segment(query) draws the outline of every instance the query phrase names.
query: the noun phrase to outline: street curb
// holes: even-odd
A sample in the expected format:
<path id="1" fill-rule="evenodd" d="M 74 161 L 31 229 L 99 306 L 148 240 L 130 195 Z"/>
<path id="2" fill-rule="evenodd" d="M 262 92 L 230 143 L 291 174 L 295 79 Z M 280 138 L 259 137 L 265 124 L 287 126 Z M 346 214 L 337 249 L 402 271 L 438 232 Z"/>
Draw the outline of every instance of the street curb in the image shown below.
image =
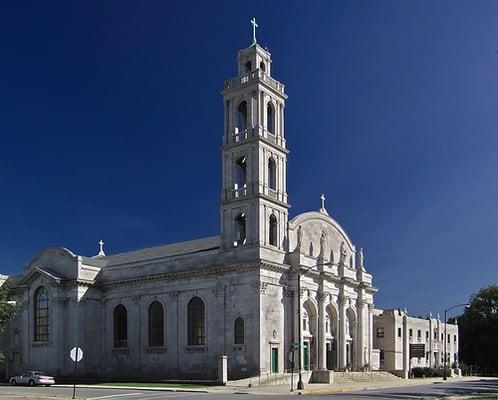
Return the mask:
<path id="1" fill-rule="evenodd" d="M 76 388 L 106 389 L 134 390 L 154 391 L 175 392 L 181 392 L 204 393 L 209 393 L 208 389 L 198 389 L 180 388 L 170 387 L 172 388 L 164 387 L 148 387 L 126 386 L 111 386 L 89 385 L 78 385 L 77 383 Z M 71 388 L 74 386 L 72 385 L 56 384 L 51 387 L 56 387 Z"/>

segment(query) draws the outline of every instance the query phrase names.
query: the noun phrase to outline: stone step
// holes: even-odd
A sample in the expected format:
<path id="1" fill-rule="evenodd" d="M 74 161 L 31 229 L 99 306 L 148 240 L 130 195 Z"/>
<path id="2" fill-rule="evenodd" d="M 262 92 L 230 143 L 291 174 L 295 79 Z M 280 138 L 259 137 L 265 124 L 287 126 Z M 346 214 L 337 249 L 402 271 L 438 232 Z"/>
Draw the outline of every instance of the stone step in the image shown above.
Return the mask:
<path id="1" fill-rule="evenodd" d="M 400 378 L 386 371 L 374 371 L 370 372 L 334 372 L 334 383 L 360 382 L 381 381 L 387 381 L 398 380 L 402 378 Z"/>

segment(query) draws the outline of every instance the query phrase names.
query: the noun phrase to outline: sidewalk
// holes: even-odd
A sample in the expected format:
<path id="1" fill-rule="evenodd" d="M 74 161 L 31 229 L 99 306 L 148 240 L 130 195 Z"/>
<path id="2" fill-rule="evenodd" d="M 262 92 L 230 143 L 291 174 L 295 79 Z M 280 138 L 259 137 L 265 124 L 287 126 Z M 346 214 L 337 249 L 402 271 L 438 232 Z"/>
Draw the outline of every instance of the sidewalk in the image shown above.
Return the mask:
<path id="1" fill-rule="evenodd" d="M 317 394 L 332 394 L 344 392 L 369 390 L 408 386 L 425 385 L 446 382 L 441 378 L 419 378 L 407 380 L 403 379 L 390 381 L 352 382 L 333 384 L 315 384 L 311 383 L 305 385 L 305 390 L 290 392 L 290 385 L 260 386 L 249 388 L 221 387 L 219 386 L 207 389 L 211 393 L 235 393 L 240 394 L 265 395 L 304 394 L 302 395 Z M 479 377 L 462 377 L 460 378 L 448 378 L 447 382 L 469 381 L 479 379 L 488 379 Z"/>

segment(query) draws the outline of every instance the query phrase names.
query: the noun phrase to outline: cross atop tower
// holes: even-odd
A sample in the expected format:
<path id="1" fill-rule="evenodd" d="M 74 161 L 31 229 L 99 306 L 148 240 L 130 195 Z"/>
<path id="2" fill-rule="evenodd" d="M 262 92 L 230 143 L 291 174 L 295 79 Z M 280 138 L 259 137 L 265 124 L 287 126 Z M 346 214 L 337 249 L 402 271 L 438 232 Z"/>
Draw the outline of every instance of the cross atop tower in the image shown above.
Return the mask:
<path id="1" fill-rule="evenodd" d="M 257 43 L 256 36 L 256 28 L 259 27 L 256 22 L 254 16 L 250 22 L 252 24 L 253 30 L 253 39 L 252 43 L 255 44 Z"/>

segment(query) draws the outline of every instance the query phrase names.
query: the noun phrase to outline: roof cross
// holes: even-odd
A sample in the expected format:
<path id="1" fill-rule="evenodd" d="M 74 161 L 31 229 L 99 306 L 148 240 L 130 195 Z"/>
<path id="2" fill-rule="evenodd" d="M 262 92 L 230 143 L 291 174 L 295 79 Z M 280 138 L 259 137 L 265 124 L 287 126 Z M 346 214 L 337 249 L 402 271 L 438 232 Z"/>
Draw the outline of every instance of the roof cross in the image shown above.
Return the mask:
<path id="1" fill-rule="evenodd" d="M 259 27 L 256 22 L 256 18 L 255 20 L 254 16 L 250 22 L 252 24 L 253 30 L 253 42 L 251 43 L 255 44 L 257 43 L 256 36 L 256 28 Z"/>
<path id="2" fill-rule="evenodd" d="M 103 240 L 101 240 L 98 242 L 99 246 L 99 251 L 98 256 L 105 256 L 104 250 L 103 248 L 104 244 Z"/>
<path id="3" fill-rule="evenodd" d="M 328 215 L 328 213 L 325 208 L 325 202 L 326 198 L 324 194 L 321 194 L 320 198 L 321 200 L 321 205 L 320 212 L 325 214 Z"/>

